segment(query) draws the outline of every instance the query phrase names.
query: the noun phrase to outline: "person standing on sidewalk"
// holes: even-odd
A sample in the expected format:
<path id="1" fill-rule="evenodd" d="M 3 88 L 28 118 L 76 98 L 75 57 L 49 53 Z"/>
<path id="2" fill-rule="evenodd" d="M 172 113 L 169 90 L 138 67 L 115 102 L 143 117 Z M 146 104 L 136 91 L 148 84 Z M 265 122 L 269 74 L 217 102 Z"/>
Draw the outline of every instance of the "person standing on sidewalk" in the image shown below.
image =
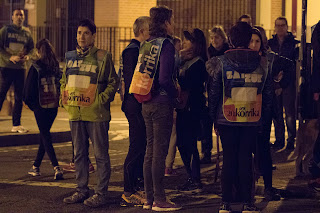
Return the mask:
<path id="1" fill-rule="evenodd" d="M 275 131 L 276 140 L 273 146 L 274 148 L 281 149 L 285 146 L 285 131 L 283 115 L 283 107 L 285 110 L 285 117 L 287 129 L 288 133 L 287 144 L 286 148 L 290 150 L 294 149 L 295 140 L 296 136 L 296 69 L 295 62 L 298 57 L 299 53 L 297 46 L 300 42 L 296 40 L 291 32 L 288 32 L 288 28 L 287 19 L 284 17 L 278 17 L 275 21 L 275 30 L 276 34 L 267 42 L 272 51 L 276 53 L 293 61 L 294 65 L 291 72 L 292 72 L 290 82 L 288 87 L 284 89 L 279 91 L 276 98 L 280 112 L 281 117 L 274 119 Z"/>
<path id="2" fill-rule="evenodd" d="M 12 83 L 14 87 L 14 105 L 12 115 L 13 126 L 11 130 L 12 132 L 25 133 L 29 131 L 21 125 L 21 114 L 23 105 L 22 100 L 24 84 L 26 67 L 25 62 L 30 59 L 33 52 L 34 47 L 34 43 L 30 33 L 23 25 L 24 19 L 25 21 L 24 10 L 17 9 L 13 11 L 12 20 L 14 24 L 5 26 L 0 30 L 0 111 L 1 109 L 7 93 Z"/>
<path id="3" fill-rule="evenodd" d="M 213 146 L 212 134 L 213 128 L 213 122 L 209 115 L 208 108 L 206 107 L 207 108 L 200 122 L 203 134 L 203 138 L 201 140 L 201 151 L 203 156 L 201 160 L 200 161 L 201 164 L 210 164 L 211 162 L 211 153 Z M 229 46 L 227 41 L 227 37 L 225 31 L 224 31 L 222 26 L 216 25 L 218 26 L 214 26 L 210 31 L 209 29 L 210 37 L 210 45 L 208 48 L 208 53 L 210 58 L 219 56 L 224 54 L 224 52 L 228 50 Z"/>
<path id="4" fill-rule="evenodd" d="M 59 63 L 54 53 L 51 43 L 46 39 L 42 39 L 36 44 L 37 54 L 39 58 L 31 67 L 28 73 L 23 95 L 23 99 L 25 103 L 34 113 L 40 133 L 40 143 L 36 159 L 32 167 L 27 174 L 34 176 L 40 176 L 40 166 L 45 153 L 47 153 L 54 169 L 54 179 L 59 180 L 63 179 L 63 174 L 59 166 L 52 143 L 50 129 L 57 115 L 59 103 L 60 90 L 59 92 L 60 85 L 59 81 L 61 76 L 59 68 Z"/>
<path id="5" fill-rule="evenodd" d="M 71 134 L 74 147 L 75 164 L 76 170 L 77 191 L 69 197 L 64 198 L 64 202 L 68 204 L 79 203 L 83 202 L 86 205 L 92 207 L 98 207 L 105 204 L 107 200 L 108 185 L 111 171 L 110 159 L 108 151 L 109 147 L 108 133 L 110 118 L 110 103 L 113 99 L 118 85 L 118 78 L 114 68 L 111 54 L 94 46 L 96 34 L 96 26 L 90 19 L 85 19 L 79 22 L 77 33 L 77 41 L 78 45 L 75 51 L 66 52 L 66 66 L 64 69 L 61 81 L 61 104 L 67 111 L 69 115 Z M 97 166 L 97 184 L 94 195 L 89 197 L 88 181 L 89 177 L 88 156 L 89 138 L 91 139 Z"/>
<path id="6" fill-rule="evenodd" d="M 177 143 L 188 177 L 187 182 L 177 188 L 179 191 L 192 192 L 198 193 L 202 191 L 202 187 L 200 171 L 200 160 L 197 145 L 197 136 L 201 130 L 200 125 L 200 120 L 201 116 L 206 109 L 205 85 L 208 77 L 208 74 L 206 70 L 205 63 L 207 60 L 207 48 L 206 39 L 203 32 L 200 29 L 196 28 L 191 31 L 184 31 L 183 49 L 181 51 L 181 67 L 180 65 L 178 80 L 181 87 L 181 94 L 186 92 L 186 105 L 182 108 L 177 110 Z"/>
<path id="7" fill-rule="evenodd" d="M 262 117 L 270 114 L 272 99 L 272 84 L 269 74 L 268 76 L 267 58 L 260 56 L 258 52 L 248 49 L 252 35 L 252 27 L 248 24 L 244 22 L 239 22 L 231 28 L 229 38 L 232 49 L 228 50 L 223 56 L 214 57 L 207 62 L 207 70 L 210 76 L 208 87 L 209 112 L 214 121 L 215 127 L 219 133 L 223 149 L 223 165 L 221 181 L 222 187 L 222 203 L 219 213 L 231 213 L 231 203 L 233 199 L 233 185 L 237 182 L 239 182 L 240 193 L 243 204 L 242 211 L 255 213 L 260 211 L 255 205 L 251 195 L 253 179 L 252 160 L 253 149 L 257 139 L 259 127 L 261 127 Z"/>
<path id="8" fill-rule="evenodd" d="M 140 47 L 138 65 L 133 77 L 130 87 L 129 92 L 134 94 L 138 101 L 142 103 L 142 112 L 146 127 L 147 144 L 143 167 L 144 179 L 144 184 L 147 200 L 142 208 L 147 209 L 151 209 L 155 211 L 171 211 L 181 209 L 181 206 L 177 205 L 166 199 L 163 181 L 165 170 L 165 161 L 168 151 L 169 144 L 173 123 L 173 116 L 174 102 L 178 95 L 178 89 L 174 80 L 175 54 L 175 49 L 170 38 L 167 36 L 173 34 L 174 23 L 172 10 L 165 6 L 158 6 L 150 9 L 150 16 L 151 20 L 150 27 L 150 38 Z"/>
<path id="9" fill-rule="evenodd" d="M 122 198 L 121 205 L 124 206 L 144 205 L 144 198 L 136 191 L 141 191 L 140 185 L 143 180 L 143 164 L 146 147 L 146 129 L 142 113 L 142 104 L 135 99 L 134 95 L 129 93 L 129 88 L 132 80 L 133 74 L 137 64 L 139 53 L 140 44 L 149 38 L 149 29 L 150 17 L 143 16 L 136 19 L 133 25 L 133 30 L 135 37 L 125 49 L 122 53 L 122 57 L 120 60 L 122 64 L 120 72 L 122 73 L 121 84 L 124 84 L 124 91 L 120 91 L 124 93 L 122 105 L 122 110 L 125 114 L 129 123 L 129 141 L 130 143 L 128 153 L 124 163 L 124 191 Z"/>

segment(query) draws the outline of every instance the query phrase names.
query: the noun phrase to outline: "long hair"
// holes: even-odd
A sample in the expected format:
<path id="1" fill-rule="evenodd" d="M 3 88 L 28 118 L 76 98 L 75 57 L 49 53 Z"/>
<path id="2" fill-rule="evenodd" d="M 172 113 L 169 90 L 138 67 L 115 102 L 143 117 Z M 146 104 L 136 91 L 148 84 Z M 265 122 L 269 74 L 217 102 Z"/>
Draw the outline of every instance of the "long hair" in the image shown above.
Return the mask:
<path id="1" fill-rule="evenodd" d="M 59 63 L 54 52 L 54 48 L 53 47 L 48 39 L 41 39 L 41 40 L 37 42 L 36 47 L 38 51 L 40 56 L 39 60 L 43 63 L 50 67 L 52 71 L 57 72 L 58 72 Z"/>
<path id="2" fill-rule="evenodd" d="M 252 34 L 254 34 L 258 35 L 258 36 L 260 39 L 260 43 L 261 43 L 259 51 L 260 52 L 264 55 L 266 54 L 266 49 L 263 41 L 262 36 L 260 32 L 257 28 L 253 27 L 252 30 Z"/>
<path id="3" fill-rule="evenodd" d="M 173 14 L 173 10 L 165 6 L 158 6 L 156 7 L 152 7 L 150 10 L 150 17 L 151 19 L 149 32 L 150 36 L 159 37 L 167 37 L 167 32 L 165 24 L 165 21 L 168 21 L 170 23 L 171 18 Z"/>
<path id="4" fill-rule="evenodd" d="M 193 46 L 193 56 L 199 56 L 205 61 L 207 61 L 208 60 L 207 47 L 206 39 L 204 34 L 203 31 L 197 28 L 195 28 L 191 31 L 184 31 L 183 33 L 185 38 L 191 42 Z"/>

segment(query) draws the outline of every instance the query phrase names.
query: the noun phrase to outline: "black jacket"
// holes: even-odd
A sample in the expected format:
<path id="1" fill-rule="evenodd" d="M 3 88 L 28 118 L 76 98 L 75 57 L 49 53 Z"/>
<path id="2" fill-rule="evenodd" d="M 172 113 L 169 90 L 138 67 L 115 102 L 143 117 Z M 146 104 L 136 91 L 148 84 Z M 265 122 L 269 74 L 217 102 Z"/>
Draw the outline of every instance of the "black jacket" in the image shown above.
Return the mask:
<path id="1" fill-rule="evenodd" d="M 225 119 L 222 111 L 223 91 L 223 84 L 222 77 L 223 65 L 217 57 L 213 57 L 206 63 L 206 67 L 209 74 L 208 93 L 208 99 L 209 113 L 213 120 L 215 124 L 220 124 L 234 126 L 258 126 L 263 125 L 266 117 L 271 116 L 273 89 L 272 81 L 269 72 L 267 75 L 265 83 L 263 88 L 262 95 L 262 117 L 259 122 L 255 123 L 243 123 L 229 122 Z M 224 56 L 228 58 L 233 66 L 237 67 L 236 70 L 246 70 L 246 72 L 252 71 L 257 68 L 260 63 L 260 59 L 257 55 L 258 53 L 253 51 L 239 50 L 234 50 L 226 52 Z"/>
<path id="2" fill-rule="evenodd" d="M 28 107 L 33 111 L 41 109 L 41 107 L 39 101 L 39 83 L 38 72 L 34 66 L 35 65 L 32 65 L 29 70 L 25 83 L 23 94 L 23 100 Z M 40 61 L 36 61 L 35 63 L 39 66 L 40 66 L 43 73 L 42 75 L 46 73 L 46 72 L 51 73 L 53 68 L 54 69 L 59 70 L 59 67 L 52 68 L 45 64 Z M 60 86 L 59 81 L 61 77 L 61 73 L 57 71 L 55 75 L 56 79 L 56 85 Z M 59 90 L 57 94 L 60 94 Z"/>
<path id="3" fill-rule="evenodd" d="M 291 32 L 288 32 L 288 34 L 285 38 L 281 46 L 280 44 L 279 44 L 277 35 L 273 35 L 273 38 L 268 41 L 268 45 L 271 49 L 272 51 L 276 53 L 293 61 L 294 65 L 292 71 L 292 80 L 296 80 L 296 76 L 295 63 L 299 56 L 299 49 L 296 45 L 300 43 L 300 41 L 296 40 Z"/>
<path id="4" fill-rule="evenodd" d="M 320 93 L 320 21 L 319 21 L 316 26 L 312 34 L 311 45 L 312 43 L 313 53 L 313 63 L 312 82 L 312 87 L 313 93 Z"/>
<path id="5" fill-rule="evenodd" d="M 137 64 L 139 53 L 139 48 L 127 48 L 123 51 L 122 55 L 123 65 L 123 71 L 122 75 L 124 79 L 125 87 L 124 99 L 122 105 L 122 109 L 125 113 L 129 110 L 137 111 L 141 111 L 141 105 L 135 98 L 133 94 L 129 94 L 129 90 L 133 75 Z M 140 42 L 133 38 L 128 46 L 132 44 L 136 44 L 134 46 L 140 47 Z"/>
<path id="6" fill-rule="evenodd" d="M 220 50 L 216 50 L 212 45 L 211 43 L 208 49 L 208 53 L 210 58 L 217 56 L 223 55 L 225 51 L 229 50 L 229 45 L 226 43 L 224 43 L 222 49 Z"/>

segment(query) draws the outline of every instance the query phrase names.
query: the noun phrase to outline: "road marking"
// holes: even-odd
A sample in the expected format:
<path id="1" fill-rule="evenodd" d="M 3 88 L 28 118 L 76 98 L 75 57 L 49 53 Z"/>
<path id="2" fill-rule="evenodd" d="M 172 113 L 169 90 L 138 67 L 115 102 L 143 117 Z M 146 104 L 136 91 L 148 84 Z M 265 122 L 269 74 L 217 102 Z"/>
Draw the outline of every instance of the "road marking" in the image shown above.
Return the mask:
<path id="1" fill-rule="evenodd" d="M 43 182 L 35 181 L 19 180 L 11 181 L 7 179 L 0 179 L 0 184 L 6 184 L 19 185 L 34 186 L 38 186 L 55 187 L 66 188 L 75 189 L 77 186 L 78 185 L 73 183 L 59 182 Z M 123 191 L 123 187 L 113 186 L 109 186 L 108 189 L 110 191 L 122 192 Z M 90 188 L 94 188 L 95 186 L 96 185 L 89 184 L 88 187 Z"/>

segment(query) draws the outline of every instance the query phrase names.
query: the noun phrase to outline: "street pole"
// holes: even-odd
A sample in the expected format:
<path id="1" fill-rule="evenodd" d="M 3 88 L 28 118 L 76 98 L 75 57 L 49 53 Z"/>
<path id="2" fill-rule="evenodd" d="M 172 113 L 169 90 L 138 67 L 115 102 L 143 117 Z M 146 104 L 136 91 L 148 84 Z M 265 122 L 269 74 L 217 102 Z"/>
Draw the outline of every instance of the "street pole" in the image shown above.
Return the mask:
<path id="1" fill-rule="evenodd" d="M 302 56 L 300 74 L 297 79 L 302 79 L 300 80 L 299 81 L 299 98 L 298 111 L 299 127 L 303 121 L 303 116 L 306 109 L 305 110 L 306 105 L 302 103 L 305 99 L 302 97 L 306 97 L 308 90 L 306 89 L 310 79 L 306 79 L 307 75 L 307 53 L 306 36 L 306 32 L 307 12 L 307 0 L 302 0 L 302 22 L 301 27 L 302 25 L 301 34 L 301 42 Z"/>

